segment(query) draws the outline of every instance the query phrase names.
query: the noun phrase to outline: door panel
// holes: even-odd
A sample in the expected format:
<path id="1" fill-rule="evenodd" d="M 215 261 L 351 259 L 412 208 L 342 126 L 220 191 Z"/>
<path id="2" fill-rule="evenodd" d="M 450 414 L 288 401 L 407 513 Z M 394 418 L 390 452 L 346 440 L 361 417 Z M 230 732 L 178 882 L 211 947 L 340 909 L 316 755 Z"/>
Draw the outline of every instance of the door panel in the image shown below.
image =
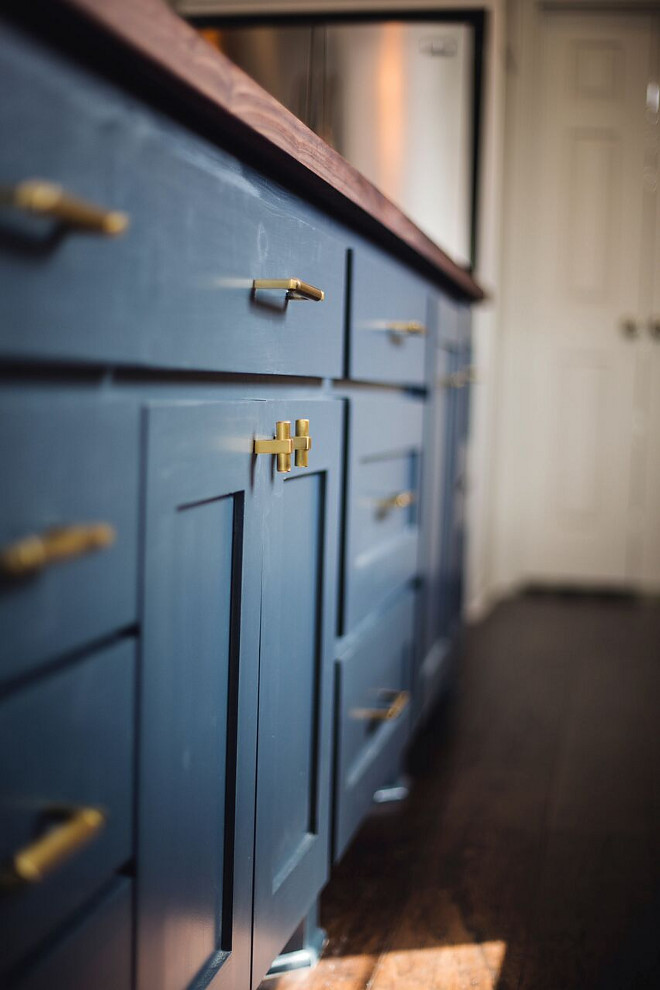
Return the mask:
<path id="1" fill-rule="evenodd" d="M 290 475 L 271 473 L 265 507 L 262 618 L 261 629 L 253 973 L 253 985 L 257 985 L 306 913 L 328 877 L 329 856 L 329 806 L 331 751 L 332 671 L 336 608 L 340 454 L 343 432 L 343 404 L 335 400 L 263 403 L 262 428 L 265 435 L 273 435 L 276 421 L 309 418 L 312 443 L 308 468 L 292 468 Z"/>
<path id="2" fill-rule="evenodd" d="M 652 18 L 593 15 L 544 14 L 539 109 L 542 130 L 537 149 L 539 235 L 534 244 L 533 307 L 529 314 L 530 330 L 535 336 L 529 415 L 534 425 L 534 443 L 527 468 L 531 495 L 528 578 L 554 581 L 605 584 L 627 583 L 632 577 L 630 553 L 631 489 L 635 467 L 631 452 L 636 426 L 636 373 L 638 338 L 624 329 L 627 320 L 638 322 L 644 267 L 643 226 L 645 209 L 642 180 L 645 164 L 645 92 L 652 70 Z"/>
<path id="3" fill-rule="evenodd" d="M 247 986 L 250 958 L 253 791 L 248 782 L 254 779 L 256 683 L 260 586 L 259 513 L 253 491 L 252 437 L 256 431 L 258 404 L 245 401 L 151 406 L 145 413 L 147 448 L 143 683 L 142 687 L 138 905 L 138 986 L 143 990 L 180 990 L 198 982 L 232 990 Z"/>

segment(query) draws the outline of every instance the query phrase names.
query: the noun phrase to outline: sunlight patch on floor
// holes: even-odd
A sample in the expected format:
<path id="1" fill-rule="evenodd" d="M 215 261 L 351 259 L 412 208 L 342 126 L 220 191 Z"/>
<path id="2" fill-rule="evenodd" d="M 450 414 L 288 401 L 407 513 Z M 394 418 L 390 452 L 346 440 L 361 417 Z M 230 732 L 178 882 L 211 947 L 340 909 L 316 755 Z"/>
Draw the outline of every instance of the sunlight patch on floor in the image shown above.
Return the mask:
<path id="1" fill-rule="evenodd" d="M 385 953 L 380 960 L 370 985 L 370 990 L 441 990 L 495 990 L 506 954 L 506 943 L 501 940 L 479 943 L 437 946 L 418 949 L 395 950 Z"/>

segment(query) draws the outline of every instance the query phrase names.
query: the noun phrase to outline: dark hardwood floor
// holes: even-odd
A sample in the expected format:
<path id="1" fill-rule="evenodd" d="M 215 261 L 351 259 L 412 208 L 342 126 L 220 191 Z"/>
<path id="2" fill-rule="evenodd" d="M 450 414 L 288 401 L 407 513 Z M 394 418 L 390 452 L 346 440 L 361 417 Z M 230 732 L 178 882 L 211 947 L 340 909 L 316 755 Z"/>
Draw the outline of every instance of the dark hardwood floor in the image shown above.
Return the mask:
<path id="1" fill-rule="evenodd" d="M 268 990 L 414 990 L 474 988 L 508 990 L 626 990 L 660 986 L 660 605 L 632 599 L 534 595 L 501 604 L 485 622 L 469 631 L 455 695 L 429 727 L 411 755 L 412 793 L 406 804 L 380 809 L 366 822 L 322 897 L 322 918 L 330 943 L 316 970 L 267 981 Z"/>

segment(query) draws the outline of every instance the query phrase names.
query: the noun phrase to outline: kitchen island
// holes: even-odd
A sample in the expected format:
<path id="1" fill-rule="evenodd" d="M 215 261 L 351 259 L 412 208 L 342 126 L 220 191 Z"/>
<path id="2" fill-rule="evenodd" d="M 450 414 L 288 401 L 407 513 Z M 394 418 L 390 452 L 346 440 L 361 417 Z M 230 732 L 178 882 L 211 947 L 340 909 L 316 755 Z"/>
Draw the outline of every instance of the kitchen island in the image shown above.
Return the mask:
<path id="1" fill-rule="evenodd" d="M 374 790 L 395 779 L 410 739 L 447 683 L 460 631 L 464 471 L 470 372 L 469 306 L 484 295 L 478 285 L 362 177 L 157 0 L 72 0 L 8 6 L 0 44 L 2 132 L 14 136 L 1 152 L 0 327 L 2 486 L 0 625 L 2 636 L 0 735 L 9 758 L 0 773 L 0 833 L 7 891 L 0 905 L 0 972 L 7 986 L 159 990 L 254 988 L 285 946 L 313 951 L 310 912 L 327 876 L 369 810 Z"/>

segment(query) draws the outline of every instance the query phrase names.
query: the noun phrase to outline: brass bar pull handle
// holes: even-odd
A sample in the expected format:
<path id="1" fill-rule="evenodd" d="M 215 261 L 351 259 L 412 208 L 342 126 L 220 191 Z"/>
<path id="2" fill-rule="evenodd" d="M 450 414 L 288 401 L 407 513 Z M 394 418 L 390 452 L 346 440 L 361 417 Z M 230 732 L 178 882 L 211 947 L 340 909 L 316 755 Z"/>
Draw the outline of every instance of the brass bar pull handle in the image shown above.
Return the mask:
<path id="1" fill-rule="evenodd" d="M 297 301 L 314 301 L 319 302 L 325 300 L 325 295 L 324 291 L 302 280 L 295 278 L 290 278 L 286 279 L 257 279 L 253 280 L 253 291 L 266 290 L 281 290 L 285 291 L 287 299 Z"/>
<path id="2" fill-rule="evenodd" d="M 359 720 L 390 721 L 399 718 L 408 705 L 410 700 L 410 693 L 406 690 L 398 691 L 384 690 L 380 692 L 382 696 L 393 698 L 388 706 L 384 708 L 364 709 L 354 709 L 351 713 L 352 717 Z"/>
<path id="3" fill-rule="evenodd" d="M 262 454 L 277 455 L 277 471 L 281 473 L 288 473 L 291 469 L 291 456 L 293 449 L 293 443 L 290 435 L 291 421 L 278 421 L 276 424 L 276 435 L 275 439 L 265 440 L 255 440 L 254 445 L 254 453 L 257 455 Z"/>
<path id="4" fill-rule="evenodd" d="M 376 501 L 379 516 L 386 516 L 391 511 L 397 509 L 402 509 L 410 507 L 416 500 L 415 492 L 411 491 L 402 491 L 388 497 L 380 499 Z"/>
<path id="5" fill-rule="evenodd" d="M 309 419 L 297 419 L 295 426 L 295 436 L 292 441 L 295 454 L 295 466 L 305 468 L 309 467 L 309 450 L 311 449 L 312 441 L 309 432 Z"/>
<path id="6" fill-rule="evenodd" d="M 253 450 L 256 455 L 265 454 L 277 456 L 277 472 L 282 473 L 289 473 L 291 469 L 291 455 L 295 450 L 295 461 L 296 467 L 308 467 L 308 453 L 312 445 L 312 439 L 309 435 L 309 419 L 298 419 L 296 423 L 296 435 L 291 438 L 291 421 L 277 421 L 275 439 L 255 440 Z"/>
<path id="7" fill-rule="evenodd" d="M 84 807 L 74 810 L 66 820 L 38 839 L 15 854 L 4 879 L 11 883 L 35 884 L 42 881 L 59 866 L 89 843 L 98 834 L 105 824 L 106 816 L 98 808 Z"/>
<path id="8" fill-rule="evenodd" d="M 108 522 L 76 525 L 51 529 L 42 534 L 29 535 L 0 550 L 0 574 L 12 578 L 22 578 L 35 573 L 54 563 L 73 558 L 105 548 L 113 544 L 116 538 L 116 531 Z"/>
<path id="9" fill-rule="evenodd" d="M 125 232 L 129 225 L 129 217 L 123 212 L 107 209 L 70 195 L 59 185 L 46 181 L 35 179 L 21 182 L 13 186 L 0 188 L 0 204 L 9 205 L 21 211 L 54 219 L 71 226 L 108 236 L 116 236 Z"/>
<path id="10" fill-rule="evenodd" d="M 460 389 L 473 380 L 470 373 L 463 371 L 458 371 L 438 380 L 439 387 Z"/>
<path id="11" fill-rule="evenodd" d="M 401 342 L 405 336 L 414 336 L 412 335 L 422 336 L 426 334 L 427 330 L 425 325 L 418 321 L 396 321 L 388 324 L 387 328 L 394 342 Z"/>

